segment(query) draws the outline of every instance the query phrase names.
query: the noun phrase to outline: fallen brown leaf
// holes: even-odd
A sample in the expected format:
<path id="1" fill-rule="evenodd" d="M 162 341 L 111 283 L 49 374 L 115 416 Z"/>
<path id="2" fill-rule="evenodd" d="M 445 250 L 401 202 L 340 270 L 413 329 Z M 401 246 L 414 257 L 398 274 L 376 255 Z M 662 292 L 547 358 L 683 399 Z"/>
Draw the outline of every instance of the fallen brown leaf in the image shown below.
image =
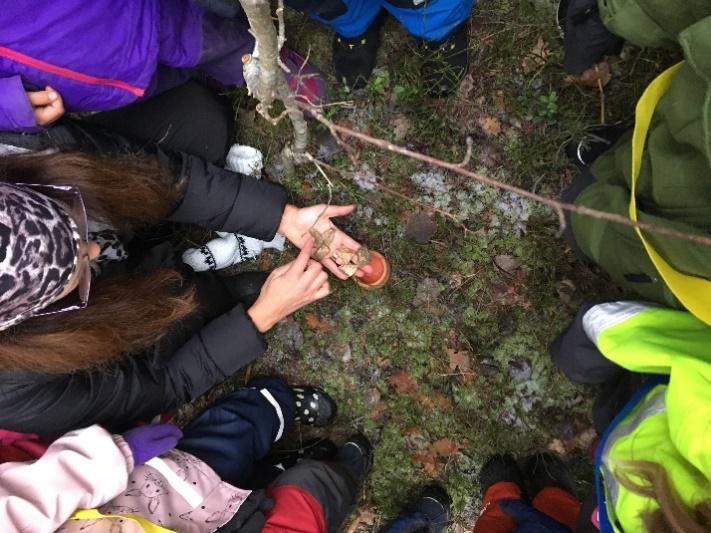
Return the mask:
<path id="1" fill-rule="evenodd" d="M 522 67 L 525 73 L 530 73 L 545 65 L 547 59 L 550 54 L 550 50 L 546 41 L 541 37 L 539 37 L 536 43 L 531 50 L 522 61 Z"/>
<path id="2" fill-rule="evenodd" d="M 586 451 L 590 449 L 593 443 L 598 436 L 596 432 L 593 428 L 587 428 L 569 439 L 560 439 L 556 438 L 551 440 L 547 445 L 547 449 L 560 455 L 565 456 L 574 451 Z"/>
<path id="3" fill-rule="evenodd" d="M 414 392 L 418 389 L 418 384 L 409 374 L 404 371 L 397 371 L 388 378 L 388 384 L 394 388 L 399 394 L 410 394 Z"/>
<path id="4" fill-rule="evenodd" d="M 579 76 L 570 75 L 566 77 L 564 81 L 571 84 L 599 89 L 600 84 L 604 87 L 611 81 L 612 77 L 609 63 L 605 60 L 594 65 L 585 71 Z"/>
<path id="5" fill-rule="evenodd" d="M 500 121 L 497 117 L 487 116 L 485 117 L 480 117 L 477 122 L 484 132 L 488 135 L 494 136 L 502 133 L 502 126 Z"/>
<path id="6" fill-rule="evenodd" d="M 437 477 L 443 466 L 443 465 L 435 456 L 428 452 L 421 453 L 413 454 L 412 458 L 415 463 L 418 463 L 426 474 L 431 477 Z"/>
<path id="7" fill-rule="evenodd" d="M 306 322 L 306 326 L 310 329 L 314 331 L 321 332 L 327 332 L 332 330 L 335 326 L 333 322 L 329 320 L 318 317 L 315 313 L 311 312 L 304 312 L 304 317 Z"/>
<path id="8" fill-rule="evenodd" d="M 423 394 L 418 397 L 418 400 L 423 407 L 430 409 L 436 408 L 441 410 L 445 410 L 451 407 L 450 401 L 448 397 L 438 392 L 435 392 L 430 394 Z"/>
<path id="9" fill-rule="evenodd" d="M 448 438 L 444 438 L 434 442 L 430 447 L 430 450 L 440 456 L 448 457 L 459 452 L 460 450 L 464 448 L 463 444 L 455 442 Z"/>
<path id="10" fill-rule="evenodd" d="M 446 348 L 449 364 L 449 368 L 452 373 L 460 375 L 462 382 L 467 383 L 471 382 L 474 377 L 471 367 L 471 354 L 465 350 L 459 350 L 452 348 Z"/>
<path id="11" fill-rule="evenodd" d="M 448 438 L 443 438 L 431 444 L 424 452 L 413 454 L 413 461 L 420 464 L 425 473 L 432 477 L 438 476 L 449 458 L 459 452 L 465 446 Z"/>
<path id="12" fill-rule="evenodd" d="M 391 367 L 391 361 L 390 359 L 386 357 L 378 356 L 375 361 L 376 365 L 381 369 L 386 369 Z"/>
<path id="13" fill-rule="evenodd" d="M 312 227 L 309 231 L 310 235 L 314 238 L 314 242 L 312 256 L 316 261 L 321 261 L 329 255 L 330 251 L 330 245 L 334 240 L 336 233 L 335 228 L 330 228 L 323 232 L 319 231 Z"/>

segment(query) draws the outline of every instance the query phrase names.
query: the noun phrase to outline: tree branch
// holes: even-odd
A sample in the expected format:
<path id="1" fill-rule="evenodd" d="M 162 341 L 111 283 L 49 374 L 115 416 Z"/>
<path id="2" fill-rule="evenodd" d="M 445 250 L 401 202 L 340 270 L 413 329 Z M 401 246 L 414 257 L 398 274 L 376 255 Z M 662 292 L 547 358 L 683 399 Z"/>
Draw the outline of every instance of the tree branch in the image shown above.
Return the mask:
<path id="1" fill-rule="evenodd" d="M 268 0 L 240 0 L 256 42 L 254 53 L 243 58 L 245 79 L 249 93 L 259 101 L 257 109 L 262 116 L 273 124 L 279 120 L 271 117 L 271 108 L 275 100 L 281 100 L 294 128 L 294 136 L 292 144 L 284 148 L 282 153 L 286 163 L 301 163 L 307 160 L 303 157 L 308 144 L 308 129 L 306 121 L 293 93 L 289 87 L 281 66 L 279 55 L 281 47 L 285 41 L 283 14 L 283 0 L 279 1 L 277 12 L 279 32 L 275 29 Z"/>
<path id="2" fill-rule="evenodd" d="M 701 245 L 711 246 L 711 237 L 684 232 L 657 224 L 634 221 L 627 217 L 617 214 L 555 200 L 474 172 L 463 168 L 460 163 L 451 163 L 405 148 L 338 124 L 327 119 L 315 108 L 309 110 L 331 131 L 347 137 L 352 137 L 371 145 L 460 174 L 490 186 L 505 190 L 539 203 L 547 205 L 555 210 L 562 221 L 560 227 L 564 229 L 564 217 L 560 216 L 563 211 L 572 212 L 581 215 L 604 220 L 657 234 L 671 237 Z"/>

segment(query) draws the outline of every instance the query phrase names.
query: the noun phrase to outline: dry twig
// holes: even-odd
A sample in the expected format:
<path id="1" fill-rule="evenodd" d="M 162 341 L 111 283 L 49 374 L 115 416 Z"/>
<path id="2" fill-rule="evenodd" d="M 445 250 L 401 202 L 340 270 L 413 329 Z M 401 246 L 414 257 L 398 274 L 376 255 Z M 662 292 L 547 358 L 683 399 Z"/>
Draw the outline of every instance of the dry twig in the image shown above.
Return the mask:
<path id="1" fill-rule="evenodd" d="M 599 64 L 595 64 L 595 69 L 597 76 L 597 84 L 600 95 L 600 123 L 605 125 L 606 121 L 606 104 L 604 88 L 600 72 Z"/>
<path id="2" fill-rule="evenodd" d="M 563 222 L 566 217 L 560 217 L 561 212 L 566 211 L 639 229 L 647 232 L 671 237 L 701 245 L 711 246 L 711 237 L 683 232 L 675 229 L 652 223 L 634 221 L 627 217 L 617 214 L 555 200 L 474 172 L 463 168 L 457 163 L 448 162 L 393 144 L 389 142 L 332 122 L 324 117 L 317 110 L 313 110 L 319 121 L 328 127 L 330 131 L 334 131 L 348 137 L 352 137 L 371 145 L 460 174 L 490 186 L 505 190 L 536 202 L 547 205 L 555 210 Z M 395 195 L 412 200 L 400 193 L 390 190 Z M 447 218 L 454 218 L 451 214 Z M 561 223 L 561 228 L 566 227 Z"/>

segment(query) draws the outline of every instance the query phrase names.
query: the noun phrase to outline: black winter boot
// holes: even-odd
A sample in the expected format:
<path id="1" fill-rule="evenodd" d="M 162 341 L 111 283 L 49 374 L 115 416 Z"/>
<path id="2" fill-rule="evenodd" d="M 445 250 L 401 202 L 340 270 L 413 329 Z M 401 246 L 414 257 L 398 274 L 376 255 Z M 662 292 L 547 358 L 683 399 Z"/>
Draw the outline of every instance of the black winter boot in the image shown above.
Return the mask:
<path id="1" fill-rule="evenodd" d="M 359 36 L 351 38 L 344 37 L 334 34 L 332 54 L 335 75 L 338 81 L 351 88 L 356 89 L 364 87 L 370 77 L 375 66 L 377 53 L 380 43 L 381 17 L 377 17 L 365 33 Z"/>
<path id="2" fill-rule="evenodd" d="M 558 457 L 550 453 L 539 453 L 529 457 L 525 460 L 524 469 L 525 476 L 529 483 L 528 490 L 532 500 L 543 489 L 547 487 L 557 487 L 575 496 L 574 483 L 564 462 Z"/>
<path id="3" fill-rule="evenodd" d="M 422 68 L 423 82 L 428 93 L 436 97 L 447 96 L 456 90 L 467 72 L 469 64 L 469 26 L 466 22 L 457 27 L 444 41 L 423 41 L 425 58 Z"/>
<path id="4" fill-rule="evenodd" d="M 338 451 L 336 455 L 337 461 L 347 468 L 359 484 L 364 481 L 372 466 L 372 447 L 368 439 L 362 434 L 356 434 L 348 438 Z"/>
<path id="5" fill-rule="evenodd" d="M 502 455 L 496 454 L 488 459 L 482 468 L 479 477 L 479 481 L 483 497 L 490 487 L 499 482 L 513 482 L 523 489 L 524 483 L 523 484 L 524 477 L 515 459 L 509 454 Z"/>
<path id="6" fill-rule="evenodd" d="M 592 164 L 599 156 L 612 147 L 628 128 L 624 123 L 616 123 L 614 124 L 601 124 L 589 127 L 584 136 L 580 140 L 568 143 L 565 147 L 566 154 L 579 169 L 583 170 Z"/>
<path id="7" fill-rule="evenodd" d="M 329 425 L 335 418 L 337 414 L 337 406 L 333 399 L 321 388 L 304 385 L 291 387 L 295 397 L 296 412 L 295 415 L 295 421 L 304 424 L 319 427 L 323 427 Z"/>
<path id="8" fill-rule="evenodd" d="M 413 510 L 421 513 L 426 516 L 429 521 L 429 533 L 442 533 L 448 525 L 450 518 L 450 509 L 451 501 L 445 490 L 440 485 L 429 485 L 424 487 L 413 507 Z"/>

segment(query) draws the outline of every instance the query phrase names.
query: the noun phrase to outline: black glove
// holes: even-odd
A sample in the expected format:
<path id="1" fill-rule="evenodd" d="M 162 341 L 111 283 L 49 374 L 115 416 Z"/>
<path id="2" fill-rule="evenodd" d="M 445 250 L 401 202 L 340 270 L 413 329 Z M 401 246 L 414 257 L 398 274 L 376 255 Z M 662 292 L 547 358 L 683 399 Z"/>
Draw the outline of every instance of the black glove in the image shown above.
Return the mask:
<path id="1" fill-rule="evenodd" d="M 564 24 L 564 67 L 567 72 L 575 75 L 579 75 L 599 61 L 606 55 L 618 55 L 625 41 L 609 31 L 604 25 L 599 15 L 597 0 L 562 0 L 569 1 Z"/>
<path id="2" fill-rule="evenodd" d="M 571 533 L 569 528 L 560 523 L 534 508 L 523 500 L 500 500 L 499 505 L 501 510 L 512 518 L 516 525 L 515 533 Z"/>

